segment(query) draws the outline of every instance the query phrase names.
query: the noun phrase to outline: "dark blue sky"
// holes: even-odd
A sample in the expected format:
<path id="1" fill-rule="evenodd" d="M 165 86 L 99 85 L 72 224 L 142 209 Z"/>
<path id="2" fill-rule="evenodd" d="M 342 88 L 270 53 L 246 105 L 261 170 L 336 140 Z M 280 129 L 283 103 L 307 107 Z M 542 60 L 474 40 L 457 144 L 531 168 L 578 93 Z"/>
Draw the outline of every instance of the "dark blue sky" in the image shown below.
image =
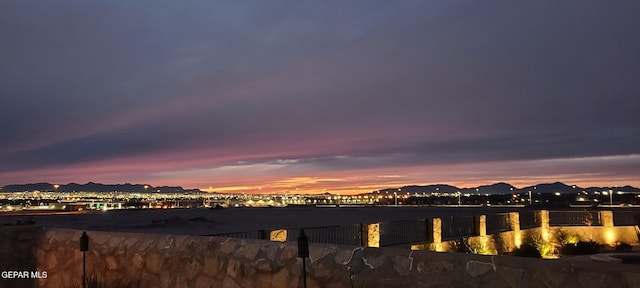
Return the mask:
<path id="1" fill-rule="evenodd" d="M 640 16 L 640 1 L 263 1 L 1 1 L 0 10 L 0 185 L 29 182 L 132 182 L 247 191 L 262 187 L 268 192 L 294 189 L 360 191 L 404 184 L 449 183 L 463 186 L 508 181 L 517 186 L 559 180 L 580 185 L 640 185 Z"/>

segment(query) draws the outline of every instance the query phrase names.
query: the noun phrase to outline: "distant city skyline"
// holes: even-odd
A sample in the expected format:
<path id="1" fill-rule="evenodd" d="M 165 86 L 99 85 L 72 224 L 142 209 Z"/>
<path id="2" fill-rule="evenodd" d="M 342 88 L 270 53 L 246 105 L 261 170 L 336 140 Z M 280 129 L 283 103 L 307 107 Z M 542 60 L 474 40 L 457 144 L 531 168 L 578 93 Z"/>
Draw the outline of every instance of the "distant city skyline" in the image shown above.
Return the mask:
<path id="1" fill-rule="evenodd" d="M 640 186 L 640 56 L 640 16 L 639 1 L 592 2 L 576 1 L 408 1 L 228 2 L 114 1 L 84 2 L 62 1 L 0 1 L 0 174 L 0 185 L 40 182 L 61 183 L 147 183 L 226 192 L 254 190 L 279 192 L 288 190 L 357 193 L 397 186 L 444 183 L 464 187 L 506 182 L 518 187 L 558 181 L 581 186 Z"/>

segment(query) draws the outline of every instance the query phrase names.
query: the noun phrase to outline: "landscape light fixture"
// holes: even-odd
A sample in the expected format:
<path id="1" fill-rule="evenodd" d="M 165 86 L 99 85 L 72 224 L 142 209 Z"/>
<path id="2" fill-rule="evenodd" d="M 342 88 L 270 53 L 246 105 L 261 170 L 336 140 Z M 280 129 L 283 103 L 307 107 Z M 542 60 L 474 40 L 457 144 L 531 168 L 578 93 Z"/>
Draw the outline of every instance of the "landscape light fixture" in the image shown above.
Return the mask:
<path id="1" fill-rule="evenodd" d="M 303 228 L 302 230 L 301 228 L 299 236 L 297 239 L 298 243 L 298 257 L 302 258 L 303 268 L 302 274 L 303 276 L 303 287 L 307 288 L 306 275 L 306 258 L 309 257 L 309 249 L 308 238 L 305 233 Z"/>
<path id="2" fill-rule="evenodd" d="M 83 233 L 80 238 L 80 251 L 82 251 L 83 255 L 83 277 L 82 275 L 83 281 L 83 288 L 86 288 L 86 252 L 88 251 L 89 247 L 89 238 L 85 231 L 83 231 Z"/>

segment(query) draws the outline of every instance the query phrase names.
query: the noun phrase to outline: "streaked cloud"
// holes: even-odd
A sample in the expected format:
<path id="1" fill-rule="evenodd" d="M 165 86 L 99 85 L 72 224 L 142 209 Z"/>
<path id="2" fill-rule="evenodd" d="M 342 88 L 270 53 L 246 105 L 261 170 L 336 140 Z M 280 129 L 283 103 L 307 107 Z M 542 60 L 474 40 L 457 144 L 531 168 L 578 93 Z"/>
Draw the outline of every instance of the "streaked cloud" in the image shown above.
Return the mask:
<path id="1" fill-rule="evenodd" d="M 597 2 L 567 1 L 326 1 L 313 3 L 248 1 L 242 4 L 234 2 L 113 1 L 99 2 L 58 1 L 54 4 L 7 0 L 0 3 L 0 159 L 0 184 L 46 181 L 142 182 L 200 187 L 262 187 L 266 190 L 287 189 L 285 183 L 297 178 L 305 189 L 324 189 L 324 185 L 347 191 L 404 184 L 436 183 L 483 184 L 501 180 L 523 185 L 543 179 L 588 183 L 635 184 L 640 166 L 640 125 L 639 101 L 640 49 L 640 4 L 636 1 Z"/>

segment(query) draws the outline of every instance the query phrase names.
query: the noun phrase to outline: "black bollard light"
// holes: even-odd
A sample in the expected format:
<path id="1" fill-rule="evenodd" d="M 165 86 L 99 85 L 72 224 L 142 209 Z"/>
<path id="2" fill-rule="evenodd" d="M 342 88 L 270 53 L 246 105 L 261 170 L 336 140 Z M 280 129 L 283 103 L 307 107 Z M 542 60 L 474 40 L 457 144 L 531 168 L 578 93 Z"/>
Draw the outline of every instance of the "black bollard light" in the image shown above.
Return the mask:
<path id="1" fill-rule="evenodd" d="M 302 258 L 303 268 L 303 284 L 305 288 L 307 287 L 306 278 L 306 258 L 309 257 L 309 249 L 308 238 L 305 233 L 303 228 L 300 231 L 299 237 L 297 238 L 298 242 L 298 257 Z"/>
<path id="2" fill-rule="evenodd" d="M 82 251 L 83 255 L 83 288 L 86 288 L 86 252 L 88 251 L 89 247 L 89 238 L 85 231 L 83 231 L 83 233 L 81 237 L 80 238 L 80 251 Z"/>

